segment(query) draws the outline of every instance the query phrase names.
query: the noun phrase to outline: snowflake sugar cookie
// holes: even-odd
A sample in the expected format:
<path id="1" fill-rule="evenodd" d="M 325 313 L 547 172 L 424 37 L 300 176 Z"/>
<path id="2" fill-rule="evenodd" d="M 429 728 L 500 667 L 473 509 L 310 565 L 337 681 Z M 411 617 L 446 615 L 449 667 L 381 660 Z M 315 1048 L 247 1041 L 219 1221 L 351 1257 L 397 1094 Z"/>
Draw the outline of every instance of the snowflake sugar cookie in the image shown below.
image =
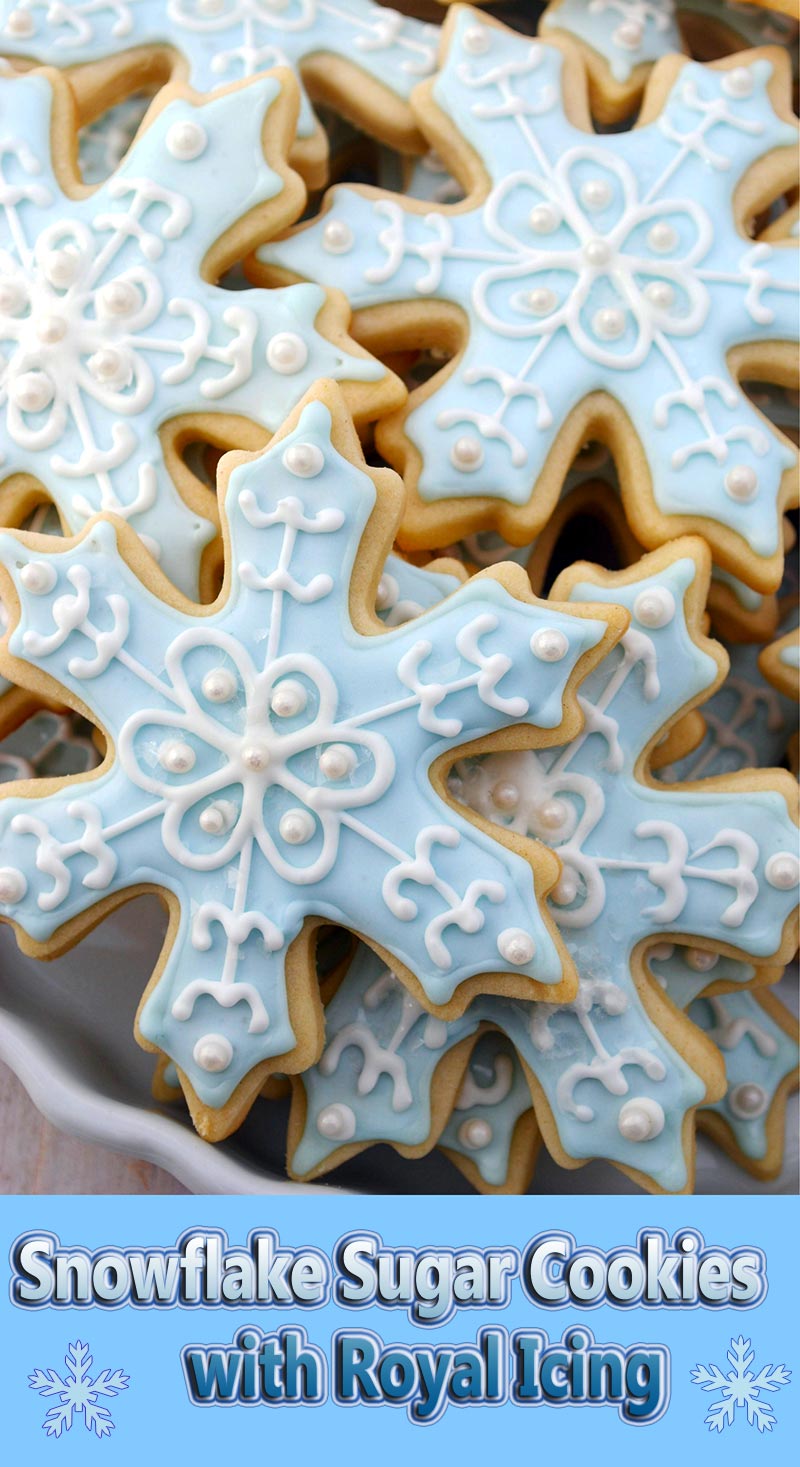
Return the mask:
<path id="1" fill-rule="evenodd" d="M 796 124 L 790 120 L 788 67 L 782 52 L 755 52 L 711 66 L 667 59 L 653 73 L 639 126 L 629 132 L 602 136 L 587 132 L 584 74 L 573 51 L 519 36 L 464 6 L 447 15 L 442 72 L 415 92 L 414 105 L 433 146 L 469 190 L 463 203 L 443 208 L 366 188 L 334 187 L 320 219 L 259 251 L 254 278 L 336 280 L 357 310 L 358 337 L 376 347 L 428 338 L 452 347 L 457 358 L 412 395 L 408 407 L 380 424 L 378 446 L 408 478 L 411 494 L 401 542 L 409 546 L 446 543 L 478 529 L 495 528 L 522 544 L 547 520 L 573 455 L 588 438 L 608 440 L 617 460 L 628 519 L 640 542 L 653 546 L 689 529 L 703 532 L 720 564 L 759 589 L 774 589 L 781 576 L 780 506 L 793 494 L 794 449 L 752 406 L 732 375 L 796 371 L 798 287 L 796 245 L 750 240 L 743 231 L 754 213 L 789 188 L 796 173 Z"/>
<path id="2" fill-rule="evenodd" d="M 310 93 L 399 149 L 414 149 L 420 141 L 407 100 L 414 85 L 435 70 L 438 30 L 369 0 L 191 0 L 62 0 L 0 0 L 0 55 L 64 67 L 98 63 L 95 84 L 114 91 L 111 81 L 142 65 L 141 48 L 163 58 L 162 74 L 178 76 L 203 93 L 276 66 L 292 66 L 302 86 L 297 142 L 291 159 L 315 187 L 324 183 L 327 143 L 303 83 Z"/>
<path id="3" fill-rule="evenodd" d="M 4 535 L 0 552 L 21 609 L 4 665 L 21 680 L 33 667 L 72 705 L 91 712 L 109 737 L 109 755 L 97 776 L 39 798 L 5 797 L 0 809 L 3 838 L 2 909 L 32 944 L 65 942 L 81 927 L 143 885 L 166 893 L 172 916 L 168 957 L 154 977 L 138 1018 L 142 1037 L 177 1061 L 189 1097 L 211 1135 L 238 1119 L 271 1069 L 290 1070 L 318 1057 L 321 1021 L 308 918 L 346 924 L 381 946 L 420 1000 L 453 1015 L 482 987 L 538 996 L 574 987 L 574 980 L 536 897 L 557 875 L 547 852 L 514 840 L 502 842 L 448 805 L 438 763 L 454 747 L 501 730 L 519 748 L 579 722 L 571 687 L 618 636 L 625 621 L 614 606 L 569 608 L 533 602 L 524 579 L 487 571 L 411 624 L 385 631 L 370 608 L 402 496 L 391 471 L 366 471 L 337 387 L 321 383 L 261 458 L 226 459 L 227 482 L 220 485 L 228 528 L 228 577 L 222 600 L 207 612 L 176 606 L 143 585 L 127 562 L 144 560 L 124 525 L 99 519 L 55 553 L 41 538 Z"/>
<path id="4" fill-rule="evenodd" d="M 129 520 L 178 587 L 196 598 L 202 551 L 215 533 L 213 496 L 200 488 L 180 459 L 181 439 L 201 435 L 238 446 L 259 447 L 313 381 L 324 375 L 352 383 L 350 403 L 358 413 L 380 412 L 396 394 L 384 370 L 346 338 L 346 313 L 316 285 L 289 292 L 225 291 L 212 282 L 261 232 L 284 225 L 302 208 L 303 186 L 285 167 L 284 150 L 296 94 L 290 74 L 269 75 L 199 102 L 177 84 L 162 91 L 122 165 L 93 193 L 61 179 L 52 157 L 75 122 L 68 87 L 56 72 L 0 79 L 0 462 L 6 493 L 20 523 L 34 495 L 33 479 L 52 497 L 67 528 L 77 530 L 97 510 L 111 510 Z"/>
<path id="5" fill-rule="evenodd" d="M 526 1077 L 513 1048 L 502 1034 L 490 1032 L 481 1036 L 472 1052 L 467 1070 L 450 1118 L 439 1139 L 439 1146 L 474 1186 L 484 1193 L 504 1192 L 523 1193 L 529 1186 L 541 1144 Z"/>

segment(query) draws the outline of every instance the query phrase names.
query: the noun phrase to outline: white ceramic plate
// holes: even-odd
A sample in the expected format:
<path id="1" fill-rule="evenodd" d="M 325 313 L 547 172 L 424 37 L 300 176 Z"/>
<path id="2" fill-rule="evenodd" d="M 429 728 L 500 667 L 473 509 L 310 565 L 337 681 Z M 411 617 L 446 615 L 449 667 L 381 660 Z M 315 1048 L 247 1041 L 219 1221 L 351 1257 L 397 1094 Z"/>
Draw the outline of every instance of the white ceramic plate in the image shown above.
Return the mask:
<path id="1" fill-rule="evenodd" d="M 53 1124 L 78 1137 L 161 1165 L 194 1193 L 299 1194 L 331 1190 L 332 1185 L 303 1187 L 287 1181 L 282 1170 L 287 1106 L 281 1103 L 258 1101 L 240 1131 L 219 1146 L 212 1146 L 195 1135 L 183 1108 L 157 1105 L 149 1092 L 154 1060 L 138 1048 L 132 1034 L 136 1006 L 160 950 L 166 921 L 155 898 L 140 898 L 114 914 L 75 948 L 53 963 L 41 963 L 19 952 L 11 927 L 0 926 L 0 1056 L 16 1073 L 36 1105 Z M 337 1189 L 382 1192 L 469 1192 L 465 1179 L 438 1152 L 419 1162 L 402 1162 L 390 1148 L 378 1147 L 353 1160 L 336 1174 Z M 698 1193 L 795 1193 L 798 1189 L 797 1144 L 797 1104 L 788 1106 L 787 1167 L 778 1182 L 757 1184 L 702 1136 L 698 1141 Z M 531 1190 L 537 1193 L 631 1193 L 638 1189 L 616 1170 L 600 1162 L 566 1172 L 543 1155 Z"/>

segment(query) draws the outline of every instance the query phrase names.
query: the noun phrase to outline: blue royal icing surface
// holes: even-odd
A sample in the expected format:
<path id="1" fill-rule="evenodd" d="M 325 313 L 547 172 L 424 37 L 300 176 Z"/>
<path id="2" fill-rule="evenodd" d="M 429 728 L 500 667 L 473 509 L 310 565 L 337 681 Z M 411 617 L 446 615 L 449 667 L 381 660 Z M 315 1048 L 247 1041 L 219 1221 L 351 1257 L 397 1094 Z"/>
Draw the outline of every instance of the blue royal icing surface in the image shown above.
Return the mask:
<path id="1" fill-rule="evenodd" d="M 517 1122 L 531 1107 L 530 1090 L 513 1046 L 500 1033 L 488 1033 L 481 1036 L 471 1054 L 468 1068 L 451 1116 L 439 1139 L 439 1145 L 473 1163 L 486 1186 L 501 1187 L 507 1183 L 509 1158 Z"/>
<path id="2" fill-rule="evenodd" d="M 138 137 L 116 172 L 91 197 L 75 200 L 63 194 L 51 162 L 52 90 L 46 76 L 0 78 L 0 348 L 0 476 L 29 473 L 41 481 L 71 529 L 78 531 L 93 512 L 109 509 L 129 520 L 177 586 L 195 598 L 200 557 L 215 528 L 180 497 L 165 466 L 159 428 L 183 413 L 239 413 L 273 432 L 315 379 L 324 376 L 355 381 L 384 380 L 385 370 L 369 357 L 350 355 L 323 337 L 313 326 L 326 295 L 315 285 L 276 291 L 226 291 L 200 278 L 204 258 L 220 236 L 251 210 L 282 193 L 283 181 L 265 162 L 262 144 L 263 123 L 280 94 L 279 81 L 269 76 L 196 107 L 178 99 L 165 106 Z M 225 140 L 238 138 L 233 154 Z"/>
<path id="3" fill-rule="evenodd" d="M 35 59 L 61 67 L 106 59 L 128 48 L 164 45 L 175 48 L 184 59 L 191 85 L 203 92 L 280 65 L 294 67 L 299 79 L 303 61 L 323 53 L 359 66 L 397 96 L 406 99 L 415 84 L 435 68 L 438 29 L 366 0 L 289 0 L 277 5 L 267 0 L 125 0 L 74 0 L 53 5 L 49 0 L 0 0 L 0 55 Z M 308 95 L 302 90 L 298 137 L 309 137 L 315 130 L 315 117 Z"/>
<path id="4" fill-rule="evenodd" d="M 676 18 L 674 0 L 558 0 L 555 4 L 548 5 L 540 21 L 540 34 L 547 35 L 548 31 L 563 30 L 574 39 L 588 45 L 606 61 L 611 75 L 618 84 L 626 83 L 637 66 L 651 64 L 664 56 L 684 48 Z"/>
<path id="5" fill-rule="evenodd" d="M 456 1023 L 433 1027 L 373 954 L 360 954 L 326 1010 L 326 1048 L 320 1063 L 301 1076 L 308 1104 L 305 1131 L 292 1163 L 299 1174 L 327 1163 L 342 1144 L 390 1141 L 419 1146 L 430 1134 L 430 1082 L 441 1055 L 487 1021 L 503 1030 L 544 1090 L 564 1151 L 576 1160 L 599 1156 L 642 1172 L 668 1191 L 686 1185 L 682 1118 L 705 1095 L 704 1083 L 667 1041 L 641 1003 L 631 970 L 632 953 L 641 940 L 673 932 L 728 944 L 763 958 L 775 952 L 797 896 L 796 829 L 778 792 L 650 790 L 634 774 L 641 752 L 692 695 L 712 685 L 718 672 L 714 660 L 693 642 L 685 621 L 684 596 L 698 570 L 688 555 L 631 583 L 583 584 L 572 589 L 571 600 L 600 597 L 627 606 L 634 614 L 632 629 L 584 682 L 579 697 L 587 725 L 566 749 L 487 755 L 479 762 L 458 764 L 452 790 L 491 820 L 550 844 L 565 866 L 550 903 L 578 972 L 581 990 L 574 1004 L 558 1006 L 481 996 Z M 689 949 L 669 993 L 682 1007 L 720 973 L 739 983 L 753 978 L 753 965 L 699 947 Z"/>
<path id="6" fill-rule="evenodd" d="M 98 520 L 80 542 L 56 555 L 26 548 L 24 537 L 0 536 L 0 557 L 15 582 L 23 613 L 9 640 L 10 652 L 54 678 L 91 708 L 116 751 L 94 779 L 38 799 L 5 798 L 1 806 L 4 913 L 41 942 L 102 897 L 151 881 L 174 894 L 181 914 L 168 962 L 139 1019 L 143 1035 L 178 1063 L 205 1104 L 220 1106 L 259 1060 L 287 1053 L 295 1044 L 284 981 L 285 952 L 310 913 L 372 935 L 415 974 L 432 1004 L 445 1004 L 465 979 L 488 970 L 560 983 L 562 959 L 536 907 L 531 865 L 444 804 L 429 781 L 428 768 L 442 753 L 522 718 L 545 729 L 559 726 L 565 686 L 581 655 L 599 642 L 607 624 L 516 600 L 491 578 L 468 583 L 417 622 L 370 638 L 355 632 L 349 617 L 349 582 L 362 533 L 375 501 L 373 480 L 333 449 L 328 408 L 312 400 L 289 435 L 230 475 L 225 505 L 230 531 L 230 593 L 223 607 L 192 617 L 164 603 L 142 585 L 119 555 L 113 525 Z"/>
<path id="7" fill-rule="evenodd" d="M 488 192 L 463 205 L 420 212 L 406 198 L 340 186 L 329 191 L 325 214 L 290 238 L 261 247 L 259 258 L 311 279 L 337 281 L 356 309 L 395 302 L 454 301 L 465 311 L 470 336 L 456 368 L 422 401 L 413 399 L 404 429 L 423 459 L 417 490 L 425 502 L 486 495 L 524 506 L 568 414 L 593 390 L 609 391 L 627 411 L 649 461 L 656 507 L 665 515 L 698 515 L 741 536 L 759 558 L 775 555 L 781 542 L 777 499 L 783 474 L 796 461 L 793 450 L 757 413 L 728 371 L 725 354 L 735 344 L 797 337 L 797 256 L 794 248 L 747 240 L 734 224 L 733 197 L 744 174 L 772 149 L 796 145 L 796 129 L 776 116 L 767 89 L 774 67 L 764 58 L 724 71 L 688 62 L 677 76 L 658 119 L 630 132 L 608 136 L 586 134 L 568 122 L 561 93 L 562 52 L 483 22 L 475 11 L 458 6 L 444 64 L 433 85 L 433 99 L 479 158 L 488 176 Z"/>
<path id="8" fill-rule="evenodd" d="M 756 993 L 744 992 L 698 999 L 690 1007 L 689 1016 L 719 1047 L 724 1058 L 728 1085 L 726 1095 L 708 1109 L 726 1121 L 744 1158 L 755 1161 L 764 1160 L 768 1147 L 766 1121 L 777 1092 L 783 1081 L 796 1070 L 798 1063 L 798 1045 L 760 1004 Z"/>

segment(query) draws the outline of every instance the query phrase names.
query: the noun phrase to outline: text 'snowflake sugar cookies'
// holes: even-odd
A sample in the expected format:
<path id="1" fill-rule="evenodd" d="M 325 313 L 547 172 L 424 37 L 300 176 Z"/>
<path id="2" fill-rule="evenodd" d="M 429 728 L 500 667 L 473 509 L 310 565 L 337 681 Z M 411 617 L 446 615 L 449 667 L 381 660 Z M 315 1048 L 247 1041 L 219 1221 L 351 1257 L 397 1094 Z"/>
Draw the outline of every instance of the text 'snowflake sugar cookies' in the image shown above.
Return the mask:
<path id="1" fill-rule="evenodd" d="M 318 1056 L 322 1034 L 310 919 L 344 923 L 373 941 L 420 1000 L 452 1017 L 482 988 L 540 996 L 573 990 L 575 979 L 537 898 L 557 876 L 549 852 L 466 819 L 447 802 L 439 761 L 456 747 L 495 734 L 501 742 L 536 743 L 580 724 L 572 688 L 620 634 L 626 616 L 614 606 L 569 608 L 532 601 L 522 573 L 486 572 L 411 624 L 385 631 L 372 610 L 381 567 L 399 515 L 401 488 L 391 471 L 367 471 L 337 387 L 320 384 L 262 456 L 231 465 L 220 489 L 229 537 L 228 576 L 221 600 L 207 614 L 177 601 L 122 523 L 98 519 L 56 553 L 42 537 L 6 534 L 0 542 L 9 605 L 17 604 L 5 670 L 52 689 L 97 720 L 109 739 L 109 756 L 96 777 L 37 798 L 35 786 L 3 801 L 3 911 L 34 948 L 63 946 L 133 890 L 155 887 L 166 894 L 173 917 L 168 948 L 138 1015 L 141 1037 L 176 1060 L 194 1113 L 207 1134 L 219 1136 L 238 1122 L 270 1070 L 303 1067 Z"/>
<path id="2" fill-rule="evenodd" d="M 715 560 L 759 589 L 774 589 L 781 575 L 780 507 L 793 496 L 796 454 L 738 388 L 736 374 L 764 378 L 796 371 L 798 285 L 796 245 L 750 240 L 743 231 L 753 214 L 790 187 L 796 171 L 796 125 L 790 120 L 788 63 L 780 51 L 751 52 L 711 67 L 669 58 L 652 75 L 639 127 L 605 137 L 587 132 L 584 73 L 573 51 L 518 35 L 460 5 L 450 12 L 443 32 L 443 70 L 414 94 L 417 113 L 439 155 L 470 188 L 464 203 L 440 208 L 365 188 L 335 187 L 319 220 L 258 252 L 255 278 L 336 279 L 358 311 L 358 336 L 379 348 L 427 334 L 458 349 L 455 361 L 412 394 L 408 407 L 379 425 L 378 446 L 407 476 L 411 496 L 400 539 L 409 546 L 442 544 L 491 525 L 521 544 L 547 520 L 573 456 L 588 437 L 607 439 L 616 453 L 628 519 L 641 542 L 651 546 L 687 530 L 700 530 L 713 546 Z"/>
<path id="3" fill-rule="evenodd" d="M 127 78 L 152 74 L 161 59 L 161 73 L 186 80 L 201 93 L 278 66 L 293 67 L 301 85 L 300 115 L 292 160 L 314 188 L 325 182 L 328 144 L 305 87 L 314 99 L 329 104 L 394 147 L 416 150 L 421 142 L 407 100 L 415 84 L 434 70 L 438 30 L 368 0 L 289 0 L 277 5 L 267 0 L 123 0 L 80 0 L 52 5 L 33 0 L 0 0 L 0 56 L 22 61 L 32 60 L 62 68 L 95 63 L 88 79 L 93 88 L 107 92 Z"/>
<path id="4" fill-rule="evenodd" d="M 322 376 L 341 379 L 358 416 L 381 412 L 403 390 L 346 336 L 347 308 L 316 286 L 274 291 L 225 291 L 212 282 L 266 231 L 285 226 L 302 208 L 303 187 L 284 163 L 297 98 L 290 73 L 272 74 L 202 100 L 177 84 L 161 92 L 121 167 L 91 194 L 65 176 L 64 155 L 74 131 L 74 109 L 66 83 L 53 71 L 0 80 L 0 417 L 5 520 L 19 524 L 44 487 L 68 528 L 76 531 L 97 511 L 110 510 L 128 520 L 177 586 L 196 599 L 202 554 L 216 532 L 214 500 L 180 461 L 182 435 L 256 448 L 280 423 L 314 380 Z"/>

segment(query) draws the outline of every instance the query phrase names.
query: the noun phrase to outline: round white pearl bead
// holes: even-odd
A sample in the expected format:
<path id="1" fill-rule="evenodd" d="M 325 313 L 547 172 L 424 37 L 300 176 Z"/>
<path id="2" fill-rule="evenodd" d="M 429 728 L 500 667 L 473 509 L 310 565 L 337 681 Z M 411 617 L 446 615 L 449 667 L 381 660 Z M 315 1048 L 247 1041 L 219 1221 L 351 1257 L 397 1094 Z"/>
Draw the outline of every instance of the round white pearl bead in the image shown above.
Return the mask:
<path id="1" fill-rule="evenodd" d="M 101 289 L 98 295 L 98 303 L 102 314 L 109 316 L 125 317 L 131 315 L 139 307 L 140 297 L 137 287 L 129 281 L 119 279 L 110 282 Z"/>
<path id="2" fill-rule="evenodd" d="M 289 845 L 299 845 L 307 843 L 312 837 L 316 828 L 316 823 L 309 811 L 297 807 L 288 811 L 279 820 L 279 832 L 283 840 Z"/>
<path id="3" fill-rule="evenodd" d="M 283 456 L 283 464 L 287 471 L 298 477 L 305 478 L 314 477 L 320 473 L 324 465 L 324 456 L 321 449 L 317 445 L 297 442 L 290 445 L 286 450 Z"/>
<path id="4" fill-rule="evenodd" d="M 766 1091 L 759 1085 L 752 1082 L 745 1082 L 734 1087 L 727 1097 L 728 1105 L 733 1114 L 741 1119 L 754 1119 L 763 1114 L 767 1107 L 768 1099 Z"/>
<path id="5" fill-rule="evenodd" d="M 665 626 L 674 618 L 676 607 L 673 595 L 667 588 L 655 586 L 643 591 L 636 597 L 633 607 L 633 615 L 642 625 L 652 629 L 659 629 Z"/>
<path id="6" fill-rule="evenodd" d="M 180 740 L 168 740 L 160 746 L 158 753 L 159 763 L 169 772 L 177 774 L 187 773 L 193 768 L 196 762 L 195 752 L 189 744 Z"/>
<path id="7" fill-rule="evenodd" d="M 667 942 L 661 942 L 650 948 L 647 956 L 657 961 L 665 961 L 669 959 L 673 956 L 675 949 L 675 944 Z"/>
<path id="8" fill-rule="evenodd" d="M 665 1117 L 662 1107 L 655 1101 L 648 1097 L 639 1097 L 630 1100 L 620 1109 L 618 1120 L 618 1129 L 624 1139 L 636 1143 L 651 1140 L 660 1134 L 664 1127 Z"/>
<path id="9" fill-rule="evenodd" d="M 266 354 L 268 364 L 274 370 L 283 375 L 292 375 L 302 370 L 308 359 L 308 349 L 301 336 L 291 332 L 281 332 L 272 337 L 268 344 Z"/>
<path id="10" fill-rule="evenodd" d="M 622 22 L 613 33 L 613 39 L 618 46 L 624 49 L 634 51 L 640 48 L 644 34 L 644 28 L 641 22 L 632 19 Z"/>
<path id="11" fill-rule="evenodd" d="M 77 252 L 73 249 L 58 249 L 51 252 L 47 257 L 44 264 L 43 272 L 49 284 L 56 288 L 64 289 L 73 284 L 77 276 L 80 260 Z"/>
<path id="12" fill-rule="evenodd" d="M 678 243 L 678 234 L 674 227 L 665 220 L 661 220 L 654 224 L 647 233 L 647 241 L 651 249 L 658 253 L 668 253 L 674 250 Z"/>
<path id="13" fill-rule="evenodd" d="M 201 683 L 201 690 L 204 698 L 210 702 L 219 704 L 229 702 L 235 697 L 237 690 L 237 681 L 233 673 L 226 667 L 211 668 L 204 676 Z"/>
<path id="14" fill-rule="evenodd" d="M 13 315 L 22 310 L 26 301 L 26 295 L 20 284 L 12 279 L 0 280 L 0 312 L 7 315 Z"/>
<path id="15" fill-rule="evenodd" d="M 752 94 L 754 83 L 751 71 L 744 67 L 735 67 L 725 74 L 721 84 L 722 90 L 729 96 L 740 99 L 748 97 Z"/>
<path id="16" fill-rule="evenodd" d="M 20 571 L 20 581 L 27 591 L 34 595 L 40 595 L 48 593 L 54 586 L 57 578 L 55 569 L 49 563 L 38 561 L 32 561 L 23 566 Z"/>
<path id="17" fill-rule="evenodd" d="M 604 178 L 588 179 L 582 186 L 580 192 L 580 199 L 586 209 L 593 211 L 599 211 L 605 209 L 612 200 L 612 188 Z"/>
<path id="18" fill-rule="evenodd" d="M 758 477 L 754 469 L 748 465 L 735 465 L 726 474 L 724 480 L 724 486 L 729 497 L 738 502 L 748 502 L 754 498 L 758 489 Z"/>
<path id="19" fill-rule="evenodd" d="M 1 867 L 0 872 L 0 904 L 13 905 L 21 901 L 27 890 L 27 882 L 23 873 L 18 869 L 11 867 Z"/>
<path id="20" fill-rule="evenodd" d="M 622 309 L 614 307 L 606 307 L 596 312 L 592 320 L 593 329 L 598 337 L 605 340 L 617 340 L 623 335 L 626 327 L 626 315 Z"/>
<path id="21" fill-rule="evenodd" d="M 696 948 L 689 948 L 686 952 L 686 962 L 688 967 L 697 972 L 703 973 L 711 971 L 719 962 L 719 955 L 708 950 Z"/>
<path id="22" fill-rule="evenodd" d="M 532 936 L 521 928 L 510 928 L 504 930 L 497 939 L 497 947 L 500 954 L 506 961 L 516 966 L 522 966 L 530 962 L 535 952 L 535 946 Z"/>
<path id="23" fill-rule="evenodd" d="M 53 314 L 41 317 L 35 324 L 35 332 L 40 341 L 47 345 L 54 345 L 63 340 L 67 333 L 68 327 L 67 322 L 63 317 Z"/>
<path id="24" fill-rule="evenodd" d="M 48 375 L 39 371 L 31 371 L 22 374 L 13 380 L 10 390 L 10 395 L 15 405 L 20 411 L 33 413 L 43 411 L 51 404 L 55 393 L 54 384 Z"/>
<path id="25" fill-rule="evenodd" d="M 357 763 L 357 755 L 351 746 L 344 744 L 333 744 L 326 748 L 319 757 L 319 769 L 326 779 L 332 781 L 339 781 L 352 773 Z"/>
<path id="26" fill-rule="evenodd" d="M 465 50 L 472 55 L 484 54 L 489 48 L 491 43 L 491 37 L 487 28 L 481 25 L 475 25 L 467 28 L 463 35 L 463 45 Z"/>
<path id="27" fill-rule="evenodd" d="M 540 660 L 547 662 L 556 662 L 562 660 L 569 648 L 568 638 L 563 632 L 556 628 L 547 628 L 534 633 L 530 643 L 533 654 Z"/>
<path id="28" fill-rule="evenodd" d="M 93 354 L 88 360 L 88 369 L 95 380 L 101 383 L 109 383 L 120 377 L 124 364 L 122 355 L 117 351 L 111 348 L 102 348 Z"/>
<path id="29" fill-rule="evenodd" d="M 543 203 L 534 206 L 529 215 L 529 223 L 532 230 L 538 234 L 550 234 L 556 230 L 560 221 L 560 217 L 556 209 L 551 205 Z"/>
<path id="30" fill-rule="evenodd" d="M 545 287 L 537 287 L 527 293 L 526 304 L 529 311 L 536 316 L 544 316 L 550 313 L 558 303 L 558 299 L 553 291 Z"/>
<path id="31" fill-rule="evenodd" d="M 780 890 L 789 890 L 798 885 L 800 881 L 800 861 L 797 856 L 790 852 L 781 852 L 773 855 L 767 860 L 765 867 L 765 873 L 768 883 L 774 888 Z"/>
<path id="32" fill-rule="evenodd" d="M 644 295 L 653 305 L 662 310 L 667 310 L 675 303 L 675 290 L 667 281 L 657 280 L 649 283 L 645 288 Z"/>
<path id="33" fill-rule="evenodd" d="M 308 695 L 305 687 L 300 683 L 292 679 L 284 679 L 274 688 L 270 701 L 271 710 L 277 717 L 284 718 L 295 717 L 307 707 Z"/>
<path id="34" fill-rule="evenodd" d="M 551 897 L 559 906 L 568 906 L 574 901 L 578 891 L 578 879 L 572 867 L 564 866 L 557 882 L 551 893 Z"/>
<path id="35" fill-rule="evenodd" d="M 14 9 L 8 16 L 6 22 L 6 28 L 9 34 L 17 38 L 26 38 L 32 36 L 35 30 L 35 23 L 33 17 L 28 10 Z"/>
<path id="36" fill-rule="evenodd" d="M 569 817 L 570 807 L 564 800 L 554 798 L 545 802 L 536 808 L 535 813 L 536 822 L 549 831 L 556 832 L 562 828 Z"/>
<path id="37" fill-rule="evenodd" d="M 326 251 L 333 254 L 342 254 L 347 252 L 352 248 L 354 241 L 353 231 L 347 223 L 340 219 L 332 218 L 327 221 L 323 228 L 323 246 Z"/>
<path id="38" fill-rule="evenodd" d="M 241 761 L 247 771 L 253 773 L 261 773 L 268 767 L 270 760 L 270 753 L 266 746 L 258 744 L 244 746 L 241 755 Z"/>
<path id="39" fill-rule="evenodd" d="M 585 244 L 583 250 L 584 259 L 592 268 L 601 269 L 608 265 L 612 257 L 613 252 L 611 246 L 607 240 L 601 237 L 594 237 Z"/>
<path id="40" fill-rule="evenodd" d="M 234 808 L 227 800 L 209 804 L 199 815 L 199 824 L 204 833 L 211 835 L 219 835 L 229 829 L 232 823 L 232 815 L 235 814 Z"/>
<path id="41" fill-rule="evenodd" d="M 492 801 L 495 808 L 500 811 L 511 812 L 517 808 L 520 796 L 518 788 L 512 781 L 499 781 L 492 789 Z"/>
<path id="42" fill-rule="evenodd" d="M 484 1119 L 474 1117 L 462 1122 L 458 1130 L 458 1138 L 460 1142 L 466 1149 L 474 1151 L 485 1149 L 492 1141 L 493 1133 L 490 1123 Z"/>
<path id="43" fill-rule="evenodd" d="M 471 472 L 477 470 L 483 462 L 484 452 L 480 443 L 476 438 L 466 435 L 458 438 L 453 445 L 451 452 L 451 461 L 456 468 L 464 472 Z"/>
<path id="44" fill-rule="evenodd" d="M 228 1068 L 233 1057 L 233 1048 L 229 1040 L 222 1034 L 209 1034 L 199 1038 L 193 1049 L 193 1058 L 198 1067 L 207 1072 L 212 1073 L 221 1072 Z"/>
<path id="45" fill-rule="evenodd" d="M 176 159 L 180 161 L 191 161 L 201 156 L 207 146 L 208 139 L 204 128 L 198 123 L 194 121 L 181 121 L 173 124 L 169 129 L 166 136 L 166 146 L 169 153 Z"/>
<path id="46" fill-rule="evenodd" d="M 348 1140 L 355 1134 L 356 1126 L 356 1118 L 351 1108 L 341 1103 L 336 1103 L 325 1107 L 319 1114 L 316 1121 L 317 1129 L 322 1136 L 329 1140 L 340 1141 Z"/>

